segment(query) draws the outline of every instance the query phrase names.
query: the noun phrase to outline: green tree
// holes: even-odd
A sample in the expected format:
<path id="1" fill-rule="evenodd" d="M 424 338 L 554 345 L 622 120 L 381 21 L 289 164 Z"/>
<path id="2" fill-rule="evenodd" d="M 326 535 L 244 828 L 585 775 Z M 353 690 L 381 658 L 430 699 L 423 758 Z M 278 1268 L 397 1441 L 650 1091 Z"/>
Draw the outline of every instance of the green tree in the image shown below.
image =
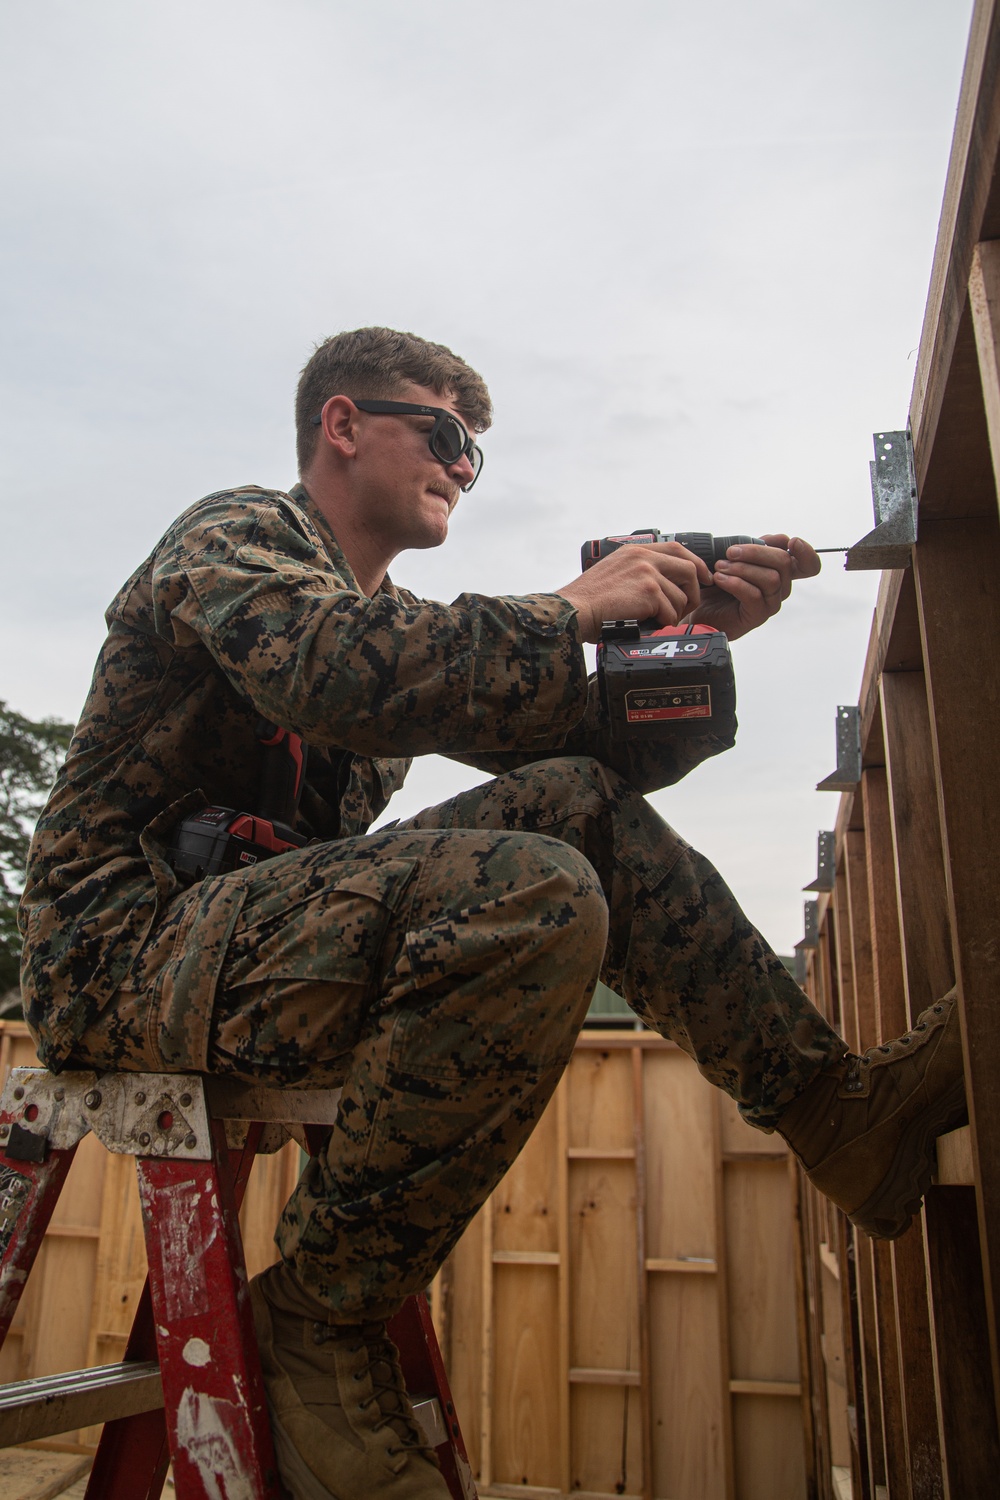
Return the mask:
<path id="1" fill-rule="evenodd" d="M 0 699 L 0 998 L 18 985 L 21 942 L 16 923 L 18 896 L 23 884 L 30 834 L 70 741 L 73 727 L 50 718 L 35 723 L 21 716 Z"/>

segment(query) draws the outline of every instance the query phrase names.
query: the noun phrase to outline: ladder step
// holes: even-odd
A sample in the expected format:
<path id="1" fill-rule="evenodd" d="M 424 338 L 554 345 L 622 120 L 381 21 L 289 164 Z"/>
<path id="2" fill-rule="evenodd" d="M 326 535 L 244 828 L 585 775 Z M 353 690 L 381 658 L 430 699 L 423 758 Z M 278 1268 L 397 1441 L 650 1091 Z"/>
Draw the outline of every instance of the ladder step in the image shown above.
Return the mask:
<path id="1" fill-rule="evenodd" d="M 16 1382 L 0 1387 L 0 1447 L 9 1447 L 117 1418 L 135 1415 L 163 1407 L 163 1398 L 159 1364 L 155 1361 L 141 1362 L 133 1361 Z"/>

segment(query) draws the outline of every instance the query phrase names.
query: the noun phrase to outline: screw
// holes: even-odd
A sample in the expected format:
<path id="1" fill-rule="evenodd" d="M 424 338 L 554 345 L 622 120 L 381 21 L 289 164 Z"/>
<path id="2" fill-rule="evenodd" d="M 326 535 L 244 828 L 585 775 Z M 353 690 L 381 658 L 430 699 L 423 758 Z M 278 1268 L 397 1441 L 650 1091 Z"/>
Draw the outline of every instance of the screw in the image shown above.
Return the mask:
<path id="1" fill-rule="evenodd" d="M 196 1146 L 197 1142 L 195 1134 L 189 1134 L 185 1140 L 185 1148 L 193 1150 Z"/>
<path id="2" fill-rule="evenodd" d="M 180 1102 L 181 1107 L 186 1108 L 190 1106 L 192 1101 L 190 1093 L 185 1093 L 180 1096 L 179 1104 Z"/>
<path id="3" fill-rule="evenodd" d="M 61 1087 L 54 1090 L 54 1098 L 56 1102 L 63 1102 L 65 1095 L 65 1090 Z"/>
<path id="4" fill-rule="evenodd" d="M 19 1086 L 14 1089 L 13 1097 L 17 1100 L 24 1098 L 24 1087 Z"/>
<path id="5" fill-rule="evenodd" d="M 139 1145 L 142 1147 L 148 1147 L 150 1144 L 151 1138 L 148 1132 L 143 1132 L 139 1137 Z"/>
<path id="6" fill-rule="evenodd" d="M 101 1096 L 100 1092 L 96 1090 L 92 1090 L 86 1094 L 84 1102 L 89 1109 L 96 1109 L 101 1103 Z"/>
<path id="7" fill-rule="evenodd" d="M 135 1103 L 138 1105 L 143 1105 L 146 1101 L 146 1094 L 142 1091 L 137 1091 L 134 1097 Z"/>
<path id="8" fill-rule="evenodd" d="M 6 1139 L 9 1135 L 10 1129 L 10 1125 L 3 1125 L 0 1129 L 0 1138 Z"/>

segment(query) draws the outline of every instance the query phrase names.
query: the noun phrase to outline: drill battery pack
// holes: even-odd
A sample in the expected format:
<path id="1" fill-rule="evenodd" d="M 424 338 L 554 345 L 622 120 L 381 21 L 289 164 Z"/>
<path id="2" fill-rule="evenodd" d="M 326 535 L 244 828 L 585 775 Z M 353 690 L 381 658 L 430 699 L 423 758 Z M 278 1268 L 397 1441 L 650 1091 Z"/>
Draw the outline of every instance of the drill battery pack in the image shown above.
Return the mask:
<path id="1" fill-rule="evenodd" d="M 705 626 L 651 626 L 632 621 L 605 622 L 597 651 L 597 667 L 602 701 L 614 735 L 619 738 L 655 738 L 715 734 L 731 739 L 736 731 L 736 696 L 733 664 L 726 635 Z"/>
<path id="2" fill-rule="evenodd" d="M 196 880 L 222 873 L 246 868 L 302 845 L 307 841 L 283 824 L 214 804 L 183 820 L 176 828 L 173 843 L 167 852 L 168 861 L 176 872 Z"/>

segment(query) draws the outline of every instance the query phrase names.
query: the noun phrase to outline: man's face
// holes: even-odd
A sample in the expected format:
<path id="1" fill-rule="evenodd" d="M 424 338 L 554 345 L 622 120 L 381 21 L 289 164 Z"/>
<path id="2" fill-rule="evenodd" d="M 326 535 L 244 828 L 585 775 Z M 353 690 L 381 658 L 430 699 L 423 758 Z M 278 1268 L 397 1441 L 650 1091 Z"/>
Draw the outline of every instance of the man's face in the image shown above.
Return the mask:
<path id="1" fill-rule="evenodd" d="M 439 546 L 447 537 L 449 518 L 462 489 L 474 476 L 468 457 L 446 467 L 432 455 L 427 442 L 435 418 L 416 414 L 381 414 L 357 412 L 357 451 L 354 478 L 358 487 L 359 515 L 366 528 L 391 544 L 393 552 Z M 409 383 L 392 395 L 394 400 L 431 405 L 459 413 L 453 399 L 430 388 Z"/>

